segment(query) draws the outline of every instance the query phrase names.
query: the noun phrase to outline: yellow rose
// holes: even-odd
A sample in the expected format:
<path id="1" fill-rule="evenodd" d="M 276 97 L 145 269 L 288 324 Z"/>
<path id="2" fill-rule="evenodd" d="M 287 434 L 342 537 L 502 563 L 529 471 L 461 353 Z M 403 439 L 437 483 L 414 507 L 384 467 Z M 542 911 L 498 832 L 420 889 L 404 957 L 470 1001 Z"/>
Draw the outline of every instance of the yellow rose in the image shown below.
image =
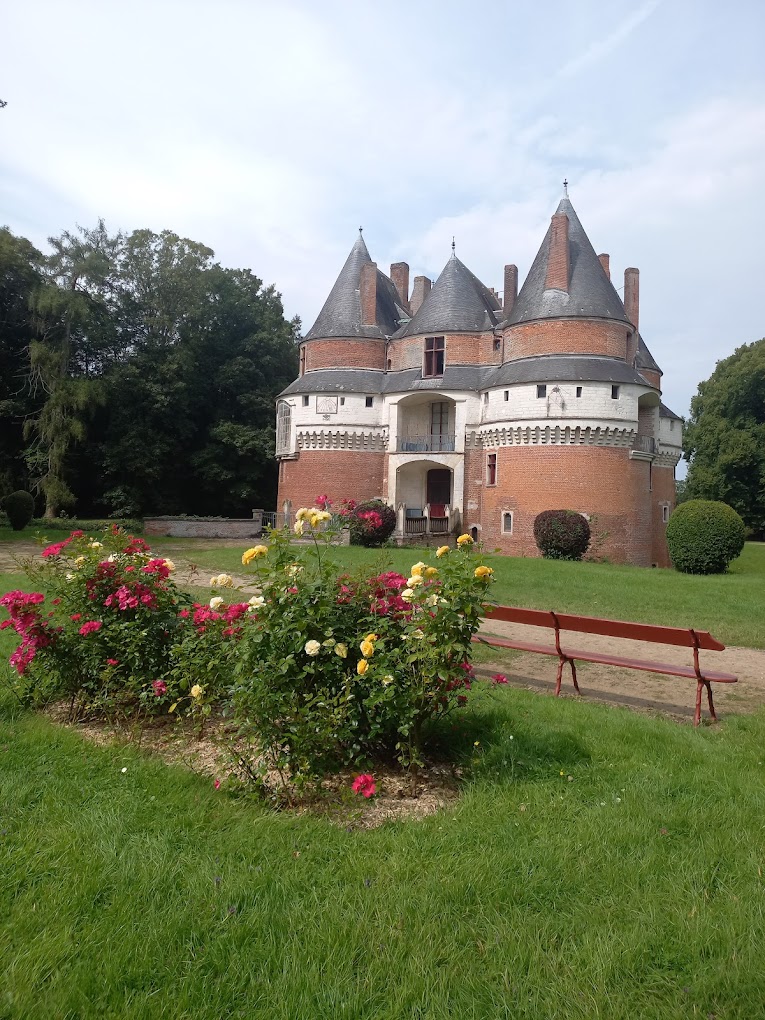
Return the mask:
<path id="1" fill-rule="evenodd" d="M 357 664 L 357 674 L 361 676 L 367 672 L 369 663 L 364 657 L 363 659 L 359 660 Z"/>
<path id="2" fill-rule="evenodd" d="M 315 528 L 321 523 L 321 519 L 318 511 L 311 514 L 309 519 L 311 527 Z"/>
<path id="3" fill-rule="evenodd" d="M 474 574 L 475 577 L 481 579 L 488 579 L 493 573 L 493 569 L 485 565 L 481 565 L 475 569 Z"/>
<path id="4" fill-rule="evenodd" d="M 200 684 L 196 684 L 191 688 L 190 693 L 191 697 L 196 699 L 201 698 L 204 693 L 204 689 Z"/>
<path id="5" fill-rule="evenodd" d="M 371 658 L 374 653 L 374 646 L 372 642 L 367 640 L 363 640 L 360 645 L 360 649 L 362 654 L 365 658 Z"/>
<path id="6" fill-rule="evenodd" d="M 302 520 L 298 520 L 295 524 L 293 530 L 296 535 L 301 536 L 303 535 L 304 527 L 305 522 Z"/>
<path id="7" fill-rule="evenodd" d="M 78 568 L 86 561 L 86 557 L 83 555 L 79 555 L 81 556 L 76 557 L 74 561 L 76 567 Z"/>
<path id="8" fill-rule="evenodd" d="M 334 652 L 340 657 L 344 659 L 347 657 L 347 653 L 348 651 L 347 646 L 343 643 L 337 643 L 334 648 Z"/>
<path id="9" fill-rule="evenodd" d="M 423 584 L 423 578 L 418 575 L 414 575 L 408 578 L 407 583 L 408 587 L 415 588 Z"/>
<path id="10" fill-rule="evenodd" d="M 473 540 L 471 536 L 467 534 L 463 534 L 457 538 L 457 544 L 461 547 L 468 546 L 473 544 Z"/>
<path id="11" fill-rule="evenodd" d="M 308 519 L 310 515 L 311 511 L 306 508 L 300 508 L 296 513 L 296 521 L 303 521 Z"/>
<path id="12" fill-rule="evenodd" d="M 367 641 L 377 641 L 379 636 L 375 633 L 370 633 L 365 636 L 364 640 Z"/>
<path id="13" fill-rule="evenodd" d="M 387 686 L 394 682 L 394 676 L 389 674 L 383 677 L 381 682 L 385 686 Z"/>
<path id="14" fill-rule="evenodd" d="M 412 566 L 410 573 L 414 576 L 422 576 L 424 570 L 426 565 L 421 561 Z"/>
<path id="15" fill-rule="evenodd" d="M 164 559 L 164 564 L 167 569 L 172 572 L 176 569 L 176 567 L 173 561 L 169 559 Z"/>
<path id="16" fill-rule="evenodd" d="M 264 545 L 258 545 L 245 551 L 242 557 L 242 563 L 246 566 L 255 559 L 268 554 L 268 547 Z"/>
<path id="17" fill-rule="evenodd" d="M 438 569 L 432 566 L 426 568 L 425 573 L 426 578 L 432 578 L 438 575 Z"/>
<path id="18" fill-rule="evenodd" d="M 450 548 L 447 544 L 438 548 L 436 552 L 436 555 L 439 559 L 448 553 Z"/>
<path id="19" fill-rule="evenodd" d="M 410 587 L 406 587 L 408 588 L 403 589 L 400 597 L 405 601 L 410 601 L 414 598 L 415 594 L 414 590 Z"/>

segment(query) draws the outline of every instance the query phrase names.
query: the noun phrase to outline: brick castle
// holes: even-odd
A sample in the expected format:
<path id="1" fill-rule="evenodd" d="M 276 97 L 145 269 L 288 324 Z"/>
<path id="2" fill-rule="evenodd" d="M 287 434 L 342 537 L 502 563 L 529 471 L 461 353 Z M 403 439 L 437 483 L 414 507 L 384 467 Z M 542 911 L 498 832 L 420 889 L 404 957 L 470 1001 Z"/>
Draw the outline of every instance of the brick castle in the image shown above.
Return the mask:
<path id="1" fill-rule="evenodd" d="M 395 263 L 387 277 L 372 260 L 360 233 L 317 320 L 300 344 L 300 375 L 277 399 L 277 455 L 279 462 L 279 509 L 289 512 L 325 493 L 333 500 L 381 497 L 398 511 L 397 538 L 418 541 L 458 530 L 470 532 L 489 548 L 513 555 L 538 555 L 532 529 L 536 515 L 546 509 L 573 509 L 589 517 L 596 551 L 615 562 L 669 566 L 664 530 L 675 501 L 674 469 L 682 452 L 681 420 L 661 402 L 661 371 L 639 333 L 639 271 L 625 269 L 623 301 L 611 281 L 608 254 L 596 254 L 567 196 L 562 199 L 520 292 L 516 265 L 505 266 L 502 300 L 452 254 L 436 282 L 416 276 L 410 293 L 408 264 Z"/>

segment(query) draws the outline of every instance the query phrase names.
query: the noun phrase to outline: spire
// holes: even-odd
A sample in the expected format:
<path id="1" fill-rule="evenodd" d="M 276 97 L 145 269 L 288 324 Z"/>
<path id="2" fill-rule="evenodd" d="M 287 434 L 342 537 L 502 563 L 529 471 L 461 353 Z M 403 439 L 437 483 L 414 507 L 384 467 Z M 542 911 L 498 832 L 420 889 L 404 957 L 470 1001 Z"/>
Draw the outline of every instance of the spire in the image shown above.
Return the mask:
<path id="1" fill-rule="evenodd" d="M 398 327 L 398 320 L 404 313 L 397 306 L 399 300 L 394 285 L 386 275 L 377 269 L 374 323 L 363 322 L 361 295 L 361 277 L 365 265 L 374 266 L 365 243 L 360 226 L 358 236 L 317 319 L 304 339 L 339 337 L 359 337 L 382 338 L 392 334 Z"/>
<path id="2" fill-rule="evenodd" d="M 595 317 L 628 322 L 623 304 L 595 252 L 566 193 L 560 201 L 550 226 L 507 320 L 508 324 L 547 318 Z M 567 263 L 566 270 L 567 287 L 562 286 L 562 274 L 553 270 L 560 269 L 561 259 L 554 266 L 553 234 L 559 242 L 561 233 L 567 233 L 566 244 Z M 560 231 L 559 225 L 563 216 L 567 219 L 567 231 Z M 563 186 L 567 191 L 567 180 Z"/>
<path id="3" fill-rule="evenodd" d="M 501 319 L 501 311 L 499 302 L 489 289 L 458 259 L 453 251 L 437 281 L 411 320 L 398 335 L 405 336 L 438 332 L 480 332 L 489 330 Z"/>

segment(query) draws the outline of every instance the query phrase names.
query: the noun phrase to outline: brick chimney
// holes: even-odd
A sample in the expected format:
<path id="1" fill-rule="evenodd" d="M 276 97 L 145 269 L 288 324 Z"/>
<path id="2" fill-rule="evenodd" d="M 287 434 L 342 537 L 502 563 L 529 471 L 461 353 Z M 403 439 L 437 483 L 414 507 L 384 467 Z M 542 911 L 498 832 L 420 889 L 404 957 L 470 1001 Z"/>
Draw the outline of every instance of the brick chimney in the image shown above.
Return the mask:
<path id="1" fill-rule="evenodd" d="M 510 314 L 518 293 L 518 270 L 515 264 L 504 266 L 503 314 L 506 319 Z"/>
<path id="2" fill-rule="evenodd" d="M 360 280 L 361 324 L 365 326 L 376 326 L 377 290 L 377 264 L 372 262 L 362 264 Z"/>
<path id="3" fill-rule="evenodd" d="M 634 326 L 637 333 L 639 326 L 639 270 L 636 268 L 626 268 L 624 275 L 624 304 L 627 318 Z"/>
<path id="4" fill-rule="evenodd" d="M 605 273 L 610 281 L 610 255 L 606 253 L 602 253 L 597 256 Z"/>
<path id="5" fill-rule="evenodd" d="M 428 278 L 424 276 L 418 276 L 414 278 L 414 282 L 411 299 L 411 306 L 410 310 L 413 317 L 414 316 L 432 288 L 432 281 Z"/>
<path id="6" fill-rule="evenodd" d="M 391 265 L 390 270 L 390 277 L 394 284 L 398 293 L 400 301 L 403 307 L 408 310 L 409 306 L 409 265 L 404 262 L 399 262 Z"/>
<path id="7" fill-rule="evenodd" d="M 545 289 L 555 289 L 568 292 L 569 278 L 569 246 L 568 241 L 569 221 L 565 213 L 557 213 L 552 216 L 551 229 L 551 236 L 545 284 Z"/>

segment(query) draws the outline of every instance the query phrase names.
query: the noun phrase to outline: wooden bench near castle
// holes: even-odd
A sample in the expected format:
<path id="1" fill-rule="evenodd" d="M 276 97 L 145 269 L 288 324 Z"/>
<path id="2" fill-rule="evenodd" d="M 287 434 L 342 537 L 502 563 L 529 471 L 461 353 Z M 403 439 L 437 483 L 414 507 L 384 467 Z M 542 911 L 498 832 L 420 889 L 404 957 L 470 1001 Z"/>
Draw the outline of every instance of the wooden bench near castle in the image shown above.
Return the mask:
<path id="1" fill-rule="evenodd" d="M 576 661 L 590 662 L 685 678 L 695 679 L 697 683 L 694 726 L 698 726 L 701 718 L 702 691 L 706 688 L 710 717 L 717 722 L 711 683 L 736 683 L 736 675 L 701 668 L 699 650 L 723 651 L 726 647 L 707 631 L 621 621 L 518 607 L 497 606 L 487 608 L 484 619 L 547 628 L 554 632 L 554 645 L 546 645 L 509 638 L 475 635 L 472 641 L 492 646 L 555 656 L 558 660 L 555 694 L 560 694 L 564 666 L 569 664 L 575 691 L 580 694 L 576 671 Z M 693 665 L 686 665 L 623 657 L 607 653 L 562 647 L 561 636 L 565 632 L 587 634 L 659 644 L 686 647 L 693 651 Z"/>

